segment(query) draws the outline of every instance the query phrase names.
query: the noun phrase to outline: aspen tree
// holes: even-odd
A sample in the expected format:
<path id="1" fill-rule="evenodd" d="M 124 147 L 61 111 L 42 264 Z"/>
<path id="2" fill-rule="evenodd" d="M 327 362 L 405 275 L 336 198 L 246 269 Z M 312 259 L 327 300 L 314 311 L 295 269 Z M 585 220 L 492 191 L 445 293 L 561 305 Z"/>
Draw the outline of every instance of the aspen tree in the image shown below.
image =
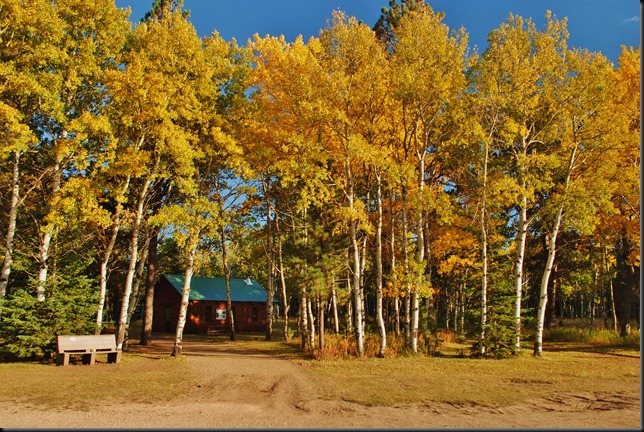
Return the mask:
<path id="1" fill-rule="evenodd" d="M 607 192 L 603 187 L 596 187 L 589 183 L 604 184 L 600 179 L 603 168 L 598 166 L 609 148 L 604 136 L 609 134 L 597 120 L 597 113 L 603 111 L 607 100 L 608 81 L 611 68 L 609 63 L 603 56 L 578 50 L 568 52 L 565 77 L 562 81 L 565 87 L 560 90 L 564 95 L 562 106 L 560 138 L 551 151 L 560 159 L 553 169 L 553 187 L 540 217 L 545 222 L 549 224 L 544 231 L 548 251 L 540 286 L 534 349 L 534 355 L 541 356 L 546 307 L 548 299 L 548 286 L 555 261 L 558 234 L 562 228 L 573 228 L 581 233 L 588 234 L 593 231 L 597 209 L 610 199 Z"/>
<path id="2" fill-rule="evenodd" d="M 630 332 L 630 322 L 633 301 L 637 298 L 639 285 L 637 277 L 640 271 L 640 249 L 636 246 L 641 243 L 640 234 L 641 216 L 639 202 L 641 190 L 640 179 L 641 172 L 640 145 L 641 128 L 640 119 L 640 48 L 623 47 L 616 67 L 611 75 L 612 88 L 608 105 L 603 115 L 609 126 L 609 140 L 616 144 L 612 158 L 602 158 L 602 165 L 613 165 L 615 170 L 610 182 L 611 205 L 600 212 L 599 234 L 603 232 L 607 247 L 606 266 L 613 262 L 612 271 L 607 276 L 612 279 L 609 284 L 614 293 L 615 310 L 620 336 L 627 336 Z"/>
<path id="3" fill-rule="evenodd" d="M 111 1 L 101 1 L 90 3 L 68 0 L 54 3 L 33 1 L 3 4 L 3 12 L 12 12 L 11 22 L 3 27 L 3 57 L 14 71 L 3 85 L 3 91 L 19 90 L 4 100 L 2 112 L 11 123 L 19 111 L 29 121 L 29 130 L 39 137 L 37 141 L 32 137 L 13 152 L 13 171 L 18 180 L 12 183 L 12 210 L 10 214 L 7 241 L 8 252 L 3 263 L 3 273 L 8 277 L 11 264 L 13 235 L 19 199 L 19 171 L 20 157 L 28 146 L 35 151 L 35 165 L 42 169 L 40 188 L 45 194 L 44 216 L 34 214 L 38 230 L 38 274 L 35 281 L 36 295 L 39 301 L 44 301 L 52 244 L 61 226 L 56 226 L 57 222 L 66 221 L 54 204 L 68 179 L 74 177 L 87 166 L 87 155 L 93 153 L 92 142 L 82 135 L 104 109 L 106 94 L 101 82 L 106 71 L 115 67 L 127 25 L 123 11 L 118 10 Z M 0 292 L 5 292 L 6 284 L 2 276 L 0 283 Z M 18 132 L 13 125 L 6 131 L 14 135 Z M 18 32 L 9 28 L 16 24 L 23 26 Z M 21 90 L 15 86 L 27 77 L 20 85 Z"/>
<path id="4" fill-rule="evenodd" d="M 263 197 L 267 210 L 273 209 L 276 233 L 277 267 L 280 278 L 285 330 L 284 337 L 288 339 L 288 305 L 285 268 L 283 253 L 285 227 L 290 226 L 281 222 L 279 218 L 290 217 L 293 241 L 300 237 L 306 242 L 309 208 L 318 207 L 329 199 L 331 194 L 328 188 L 328 174 L 324 168 L 327 164 L 327 152 L 322 148 L 323 140 L 320 130 L 319 109 L 321 102 L 314 97 L 314 88 L 321 81 L 314 51 L 319 49 L 319 42 L 314 37 L 306 45 L 300 36 L 290 45 L 282 38 L 267 37 L 262 39 L 256 35 L 249 48 L 254 52 L 256 66 L 251 73 L 251 84 L 257 88 L 251 96 L 256 108 L 245 130 L 252 131 L 248 140 L 251 169 L 271 180 L 275 203 L 274 207 L 267 195 Z M 300 279 L 300 325 L 303 346 L 308 345 L 313 334 L 308 334 L 310 316 L 305 298 L 310 294 Z M 296 218 L 303 219 L 299 225 L 295 223 Z"/>
<path id="5" fill-rule="evenodd" d="M 432 184 L 442 176 L 441 153 L 459 128 L 454 120 L 456 100 L 465 88 L 466 80 L 464 75 L 466 55 L 467 35 L 462 29 L 459 33 L 451 34 L 447 26 L 441 22 L 443 15 L 434 13 L 429 7 L 413 10 L 402 16 L 393 30 L 395 41 L 393 48 L 392 70 L 395 96 L 399 101 L 403 125 L 403 146 L 415 160 L 417 179 L 414 192 L 417 196 L 414 204 L 416 253 L 413 262 L 413 281 L 409 296 L 411 319 L 408 343 L 413 352 L 418 352 L 419 300 L 429 283 L 425 273 L 426 263 L 425 235 L 424 228 L 430 197 L 426 186 L 429 182 L 430 189 L 436 187 Z"/>
<path id="6" fill-rule="evenodd" d="M 374 97 L 374 93 L 385 90 L 378 83 L 382 76 L 381 68 L 385 60 L 384 50 L 377 40 L 373 31 L 353 18 L 347 18 L 344 14 L 336 12 L 328 28 L 321 32 L 320 39 L 322 49 L 318 55 L 320 66 L 328 78 L 320 89 L 318 94 L 323 103 L 323 120 L 329 132 L 329 149 L 334 157 L 334 174 L 336 182 L 343 185 L 344 205 L 341 211 L 349 232 L 350 250 L 349 260 L 352 269 L 351 288 L 353 299 L 353 318 L 358 355 L 364 355 L 364 330 L 363 313 L 364 301 L 361 288 L 363 258 L 359 241 L 374 231 L 367 219 L 365 203 L 359 193 L 359 179 L 365 160 L 373 149 L 369 147 L 362 131 L 368 121 L 369 112 L 368 106 L 383 96 Z"/>
<path id="7" fill-rule="evenodd" d="M 39 141 L 36 128 L 28 121 L 42 111 L 48 112 L 55 109 L 58 103 L 55 89 L 56 81 L 37 64 L 53 62 L 58 56 L 54 46 L 59 43 L 62 23 L 57 14 L 55 6 L 51 2 L 34 0 L 25 2 L 15 1 L 6 1 L 0 11 L 0 28 L 2 28 L 2 42 L 0 52 L 0 73 L 2 77 L 0 92 L 2 98 L 0 102 L 0 121 L 3 127 L 0 137 L 0 156 L 8 165 L 7 172 L 11 172 L 9 206 L 2 269 L 0 275 L 0 299 L 5 298 L 13 261 L 16 226 L 19 215 L 19 210 L 28 194 L 28 190 L 23 190 L 24 181 L 22 172 L 23 156 L 30 150 L 37 150 Z M 38 32 L 39 38 L 29 37 L 34 28 Z"/>
<path id="8" fill-rule="evenodd" d="M 124 54 L 125 69 L 114 72 L 110 77 L 111 91 L 114 109 L 122 111 L 117 126 L 122 141 L 129 146 L 127 152 L 136 168 L 131 171 L 133 200 L 130 205 L 130 257 L 124 289 L 118 329 L 117 345 L 122 346 L 136 267 L 139 259 L 139 238 L 145 218 L 150 195 L 157 183 L 169 180 L 180 190 L 190 187 L 195 158 L 203 151 L 195 146 L 198 135 L 193 125 L 204 122 L 203 117 L 207 112 L 200 103 L 213 85 L 212 81 L 213 71 L 205 61 L 201 41 L 192 27 L 177 10 L 162 20 L 139 24 L 133 32 L 129 45 L 129 51 Z"/>
<path id="9" fill-rule="evenodd" d="M 549 11 L 546 15 L 547 25 L 546 31 L 538 31 L 533 22 L 511 14 L 501 26 L 489 34 L 490 47 L 483 53 L 481 61 L 482 81 L 486 81 L 484 93 L 492 105 L 498 109 L 499 119 L 497 132 L 494 137 L 496 145 L 506 161 L 508 175 L 515 184 L 514 215 L 510 215 L 516 227 L 514 267 L 513 271 L 515 296 L 514 309 L 514 353 L 520 353 L 521 324 L 521 302 L 524 283 L 524 260 L 528 229 L 536 216 L 536 194 L 550 187 L 548 171 L 554 159 L 545 150 L 548 144 L 556 137 L 559 108 L 557 97 L 561 94 L 557 87 L 563 78 L 562 65 L 565 58 L 567 33 L 564 20 L 559 22 Z"/>

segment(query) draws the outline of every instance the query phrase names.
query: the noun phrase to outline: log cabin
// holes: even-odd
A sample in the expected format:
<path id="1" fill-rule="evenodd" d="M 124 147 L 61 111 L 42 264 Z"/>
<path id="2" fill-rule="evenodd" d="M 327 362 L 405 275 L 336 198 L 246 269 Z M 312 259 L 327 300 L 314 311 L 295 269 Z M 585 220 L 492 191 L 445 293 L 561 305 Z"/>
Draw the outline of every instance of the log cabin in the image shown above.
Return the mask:
<path id="1" fill-rule="evenodd" d="M 217 278 L 197 277 L 193 276 L 191 280 L 188 310 L 184 332 L 209 334 L 221 332 L 227 332 L 226 317 L 226 287 L 224 278 Z M 256 280 L 248 279 L 230 278 L 230 290 L 235 328 L 235 332 L 262 332 L 266 330 L 267 321 L 266 312 L 267 291 Z M 153 318 L 153 332 L 175 332 L 179 313 L 184 279 L 183 275 L 163 274 L 155 286 Z M 273 298 L 275 311 L 277 300 Z"/>

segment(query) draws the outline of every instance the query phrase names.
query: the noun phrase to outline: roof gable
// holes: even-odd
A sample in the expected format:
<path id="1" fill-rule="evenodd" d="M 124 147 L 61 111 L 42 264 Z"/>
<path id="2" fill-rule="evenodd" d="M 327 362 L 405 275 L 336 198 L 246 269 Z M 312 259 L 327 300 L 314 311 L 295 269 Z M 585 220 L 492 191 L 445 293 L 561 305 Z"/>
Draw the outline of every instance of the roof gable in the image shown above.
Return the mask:
<path id="1" fill-rule="evenodd" d="M 226 291 L 225 278 L 209 278 L 192 276 L 190 284 L 190 291 L 189 300 L 220 301 L 226 301 Z M 230 278 L 230 287 L 231 301 L 236 302 L 266 302 L 266 290 L 255 280 L 250 280 L 250 285 L 246 283 L 244 279 Z M 177 292 L 181 295 L 185 279 L 183 275 L 177 275 L 165 274 L 161 276 L 166 279 Z"/>

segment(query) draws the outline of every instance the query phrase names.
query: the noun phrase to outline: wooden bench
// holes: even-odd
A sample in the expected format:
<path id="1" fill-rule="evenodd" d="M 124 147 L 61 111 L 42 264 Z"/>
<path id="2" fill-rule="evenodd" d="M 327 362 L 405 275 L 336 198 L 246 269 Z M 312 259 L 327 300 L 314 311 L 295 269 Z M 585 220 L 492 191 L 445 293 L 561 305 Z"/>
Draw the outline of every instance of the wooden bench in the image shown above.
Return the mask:
<path id="1" fill-rule="evenodd" d="M 71 335 L 57 336 L 57 357 L 56 361 L 57 365 L 69 365 L 70 355 L 82 355 L 82 364 L 95 365 L 96 354 L 107 354 L 107 363 L 120 363 L 121 351 L 116 348 L 116 336 L 107 334 L 105 335 Z"/>

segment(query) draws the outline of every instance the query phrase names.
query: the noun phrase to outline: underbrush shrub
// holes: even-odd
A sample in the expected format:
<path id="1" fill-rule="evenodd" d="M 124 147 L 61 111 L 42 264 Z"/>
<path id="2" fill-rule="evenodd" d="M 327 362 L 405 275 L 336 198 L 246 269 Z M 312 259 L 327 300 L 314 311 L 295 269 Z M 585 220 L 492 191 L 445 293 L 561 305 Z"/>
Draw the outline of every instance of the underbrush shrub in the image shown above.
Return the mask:
<path id="1" fill-rule="evenodd" d="M 325 334 L 325 339 L 324 348 L 320 349 L 316 347 L 313 351 L 313 357 L 318 360 L 346 360 L 358 357 L 357 345 L 353 336 L 349 336 L 332 334 Z M 405 343 L 405 339 L 403 335 L 397 337 L 393 334 L 387 334 L 387 342 L 385 350 L 385 357 L 390 357 L 395 358 L 411 354 L 410 350 Z M 380 350 L 380 338 L 379 334 L 373 333 L 366 333 L 364 339 L 364 357 L 369 358 L 378 357 Z M 419 353 L 428 353 L 424 348 L 425 338 L 424 334 L 419 334 Z"/>
<path id="2" fill-rule="evenodd" d="M 317 347 L 313 351 L 313 357 L 317 360 L 343 360 L 351 358 L 357 354 L 357 348 L 350 337 L 346 337 L 342 335 L 330 334 L 325 334 L 324 341 L 324 349 Z"/>
<path id="3" fill-rule="evenodd" d="M 395 337 L 395 334 L 388 335 L 387 338 L 387 348 L 386 346 L 385 356 L 394 357 L 399 357 L 405 353 L 406 349 L 404 336 L 400 335 Z"/>
<path id="4" fill-rule="evenodd" d="M 485 339 L 486 350 L 485 355 L 486 358 L 501 359 L 506 359 L 512 357 L 513 353 L 513 342 L 514 332 L 508 322 L 504 322 L 504 320 L 490 320 L 486 326 Z M 472 346 L 472 351 L 478 351 L 478 342 Z"/>
<path id="5" fill-rule="evenodd" d="M 2 317 L 0 321 L 0 337 L 3 341 L 0 351 L 4 358 L 17 359 L 50 359 L 56 351 L 56 335 L 92 334 L 94 330 L 96 309 L 98 300 L 96 290 L 92 290 L 92 281 L 83 277 L 68 280 L 52 277 L 47 282 L 45 301 L 38 301 L 34 294 L 34 289 L 18 288 L 2 300 Z"/>
<path id="6" fill-rule="evenodd" d="M 440 330 L 435 333 L 436 336 L 441 342 L 446 343 L 453 343 L 457 342 L 458 336 L 454 331 L 446 330 Z"/>

